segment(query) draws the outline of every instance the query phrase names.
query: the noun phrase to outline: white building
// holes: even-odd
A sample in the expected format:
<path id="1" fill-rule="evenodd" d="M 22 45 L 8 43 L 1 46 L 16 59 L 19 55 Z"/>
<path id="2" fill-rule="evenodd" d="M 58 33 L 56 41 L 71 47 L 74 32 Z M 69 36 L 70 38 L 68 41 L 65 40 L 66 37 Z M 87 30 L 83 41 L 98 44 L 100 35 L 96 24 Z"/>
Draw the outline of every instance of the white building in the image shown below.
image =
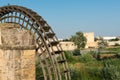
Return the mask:
<path id="1" fill-rule="evenodd" d="M 102 39 L 107 41 L 112 39 L 116 39 L 118 37 L 102 37 L 104 38 Z"/>
<path id="2" fill-rule="evenodd" d="M 111 41 L 112 39 L 116 39 L 118 37 L 103 37 L 103 40 L 107 41 L 108 46 L 111 46 L 120 45 L 120 40 L 116 41 Z"/>

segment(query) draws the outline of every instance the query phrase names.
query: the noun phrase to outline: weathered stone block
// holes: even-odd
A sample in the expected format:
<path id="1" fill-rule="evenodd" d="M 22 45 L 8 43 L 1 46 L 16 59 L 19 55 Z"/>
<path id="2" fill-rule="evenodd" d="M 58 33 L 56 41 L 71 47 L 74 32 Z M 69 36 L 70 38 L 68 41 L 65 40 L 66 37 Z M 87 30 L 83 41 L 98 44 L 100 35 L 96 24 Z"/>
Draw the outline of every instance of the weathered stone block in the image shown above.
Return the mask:
<path id="1" fill-rule="evenodd" d="M 32 33 L 27 30 L 22 30 L 18 28 L 21 27 L 17 24 L 5 23 L 7 24 L 0 24 L 0 80 L 35 80 L 35 38 L 32 34 Z"/>

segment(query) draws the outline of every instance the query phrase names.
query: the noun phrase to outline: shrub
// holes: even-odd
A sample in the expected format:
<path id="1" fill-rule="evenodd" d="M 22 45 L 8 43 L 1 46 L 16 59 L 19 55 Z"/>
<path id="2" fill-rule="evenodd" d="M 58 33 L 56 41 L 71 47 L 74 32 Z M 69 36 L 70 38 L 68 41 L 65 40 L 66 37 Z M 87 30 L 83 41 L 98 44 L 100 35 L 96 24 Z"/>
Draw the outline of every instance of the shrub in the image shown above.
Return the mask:
<path id="1" fill-rule="evenodd" d="M 72 55 L 70 51 L 64 51 L 65 55 L 66 58 L 68 62 L 73 62 L 74 60 Z"/>
<path id="2" fill-rule="evenodd" d="M 81 79 L 82 75 L 81 77 L 81 72 L 79 70 L 72 68 L 70 69 L 71 75 L 71 79 L 74 80 L 83 80 Z"/>
<path id="3" fill-rule="evenodd" d="M 101 80 L 100 71 L 100 69 L 96 67 L 97 68 L 93 67 L 89 67 L 87 70 L 90 78 L 92 80 Z"/>
<path id="4" fill-rule="evenodd" d="M 104 66 L 101 72 L 101 76 L 103 79 L 104 80 L 120 80 L 120 67 L 118 63 L 118 62 L 111 60 L 106 61 L 104 62 Z"/>
<path id="5" fill-rule="evenodd" d="M 89 62 L 94 60 L 96 59 L 92 57 L 94 56 L 90 53 L 85 54 L 81 55 L 79 61 L 81 62 L 85 62 L 83 63 Z"/>
<path id="6" fill-rule="evenodd" d="M 43 74 L 42 71 L 42 70 L 40 66 L 36 66 L 36 80 L 44 80 L 43 77 L 39 77 Z"/>
<path id="7" fill-rule="evenodd" d="M 116 43 L 115 42 L 115 46 L 120 46 L 120 44 Z"/>
<path id="8" fill-rule="evenodd" d="M 72 53 L 74 53 L 72 54 L 76 56 L 80 55 L 80 50 L 79 49 L 75 49 Z"/>

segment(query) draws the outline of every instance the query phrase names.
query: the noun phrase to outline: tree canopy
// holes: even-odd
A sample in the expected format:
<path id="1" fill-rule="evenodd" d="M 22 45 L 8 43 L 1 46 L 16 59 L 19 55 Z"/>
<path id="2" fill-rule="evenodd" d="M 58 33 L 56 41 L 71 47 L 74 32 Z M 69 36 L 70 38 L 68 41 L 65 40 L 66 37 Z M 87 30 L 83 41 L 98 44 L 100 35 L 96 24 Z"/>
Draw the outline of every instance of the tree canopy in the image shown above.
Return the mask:
<path id="1" fill-rule="evenodd" d="M 71 36 L 70 40 L 74 42 L 77 46 L 78 49 L 84 48 L 86 44 L 87 40 L 85 36 L 84 36 L 82 32 L 78 31 L 80 32 L 76 32 L 76 34 Z"/>

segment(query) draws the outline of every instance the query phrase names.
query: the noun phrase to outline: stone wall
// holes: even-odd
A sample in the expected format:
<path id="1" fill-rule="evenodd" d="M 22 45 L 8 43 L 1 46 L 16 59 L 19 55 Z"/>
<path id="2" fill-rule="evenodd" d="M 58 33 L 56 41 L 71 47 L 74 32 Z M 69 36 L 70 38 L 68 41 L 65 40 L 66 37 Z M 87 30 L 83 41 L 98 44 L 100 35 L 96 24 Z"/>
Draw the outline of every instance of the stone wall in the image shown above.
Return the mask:
<path id="1" fill-rule="evenodd" d="M 32 33 L 27 30 L 22 30 L 18 27 L 21 27 L 17 24 L 5 23 L 7 24 L 0 24 L 0 80 L 35 80 L 35 38 L 32 34 Z"/>
<path id="2" fill-rule="evenodd" d="M 75 42 L 71 42 L 68 41 L 64 42 L 60 42 L 60 44 L 63 50 L 66 51 L 72 51 L 78 48 L 77 47 L 74 43 Z"/>

